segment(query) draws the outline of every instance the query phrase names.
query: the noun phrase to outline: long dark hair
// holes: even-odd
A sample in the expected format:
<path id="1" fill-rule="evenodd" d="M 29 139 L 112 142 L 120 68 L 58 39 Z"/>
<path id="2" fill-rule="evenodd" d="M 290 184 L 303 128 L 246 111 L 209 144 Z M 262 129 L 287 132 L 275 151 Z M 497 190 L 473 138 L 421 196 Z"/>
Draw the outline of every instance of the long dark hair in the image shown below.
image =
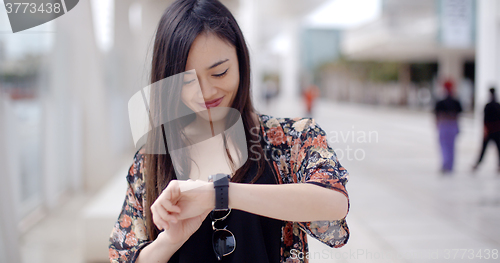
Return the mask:
<path id="1" fill-rule="evenodd" d="M 231 107 L 240 112 L 248 148 L 248 160 L 257 160 L 258 170 L 257 175 L 253 178 L 252 183 L 256 181 L 264 172 L 265 162 L 264 154 L 259 142 L 259 135 L 251 132 L 251 128 L 258 127 L 251 115 L 254 111 L 250 94 L 250 64 L 249 53 L 242 33 L 236 21 L 228 9 L 217 0 L 177 0 L 167 8 L 160 20 L 156 33 L 152 57 L 151 80 L 152 84 L 171 76 L 184 72 L 190 48 L 196 37 L 201 33 L 212 33 L 235 47 L 239 65 L 239 74 L 240 78 L 238 90 Z M 167 149 L 163 149 L 164 154 L 151 154 L 161 151 L 162 144 L 156 143 L 147 147 L 157 148 L 145 154 L 146 205 L 145 210 L 148 236 L 153 241 L 160 232 L 153 223 L 150 208 L 159 195 L 171 180 L 177 179 L 171 155 Z M 171 116 L 176 113 L 169 112 L 169 109 L 177 109 L 184 106 L 180 99 L 181 90 L 177 88 L 151 89 L 150 108 L 154 117 L 163 114 Z M 148 143 L 158 141 L 152 138 L 159 138 L 171 142 L 180 142 L 179 127 L 185 126 L 186 122 L 178 121 L 153 129 L 148 136 Z M 235 172 L 231 181 L 236 182 L 241 182 L 254 163 L 248 161 Z"/>

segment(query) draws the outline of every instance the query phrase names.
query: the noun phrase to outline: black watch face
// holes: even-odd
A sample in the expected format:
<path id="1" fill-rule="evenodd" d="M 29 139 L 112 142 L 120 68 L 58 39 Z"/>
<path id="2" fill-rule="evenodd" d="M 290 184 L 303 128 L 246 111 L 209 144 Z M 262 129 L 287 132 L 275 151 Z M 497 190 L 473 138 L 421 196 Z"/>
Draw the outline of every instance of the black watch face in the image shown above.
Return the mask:
<path id="1" fill-rule="evenodd" d="M 216 174 L 215 177 L 215 181 L 216 181 L 227 178 L 229 179 L 229 176 L 226 174 Z"/>

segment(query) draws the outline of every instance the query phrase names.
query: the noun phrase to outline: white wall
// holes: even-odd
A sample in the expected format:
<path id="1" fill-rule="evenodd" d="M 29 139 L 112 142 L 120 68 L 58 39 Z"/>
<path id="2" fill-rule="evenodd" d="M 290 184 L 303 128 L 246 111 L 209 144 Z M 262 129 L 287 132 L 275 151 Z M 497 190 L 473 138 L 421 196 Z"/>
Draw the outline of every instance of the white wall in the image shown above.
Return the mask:
<path id="1" fill-rule="evenodd" d="M 483 109 L 488 100 L 488 90 L 491 85 L 495 85 L 498 91 L 500 91 L 500 5 L 500 1 L 494 0 L 477 0 L 477 25 L 476 48 L 476 76 L 475 99 L 475 105 L 476 119 L 481 120 L 483 113 Z"/>
<path id="2" fill-rule="evenodd" d="M 12 113 L 9 108 L 8 102 L 0 89 L 0 165 L 1 169 L 0 178 L 0 209 L 2 217 L 0 219 L 0 262 L 20 262 L 18 241 L 17 220 L 17 214 L 14 208 L 14 204 L 16 203 L 15 192 L 11 191 L 14 189 L 13 178 L 14 177 L 12 161 L 12 152 L 10 152 L 14 147 L 13 143 L 9 139 L 13 129 L 7 124 L 12 123 L 8 120 L 12 117 Z"/>

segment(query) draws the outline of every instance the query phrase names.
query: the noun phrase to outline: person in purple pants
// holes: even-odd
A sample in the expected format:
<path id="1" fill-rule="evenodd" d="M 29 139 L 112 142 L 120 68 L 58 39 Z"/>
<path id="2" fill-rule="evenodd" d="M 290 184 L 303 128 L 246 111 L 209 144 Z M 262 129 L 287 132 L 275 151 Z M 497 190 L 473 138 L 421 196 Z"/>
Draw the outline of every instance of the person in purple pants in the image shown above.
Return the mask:
<path id="1" fill-rule="evenodd" d="M 441 149 L 442 161 L 442 167 L 441 169 L 442 173 L 448 173 L 452 172 L 454 160 L 455 138 L 459 132 L 458 123 L 458 116 L 462 111 L 462 107 L 459 101 L 453 98 L 454 83 L 450 80 L 448 80 L 443 84 L 446 91 L 446 98 L 437 102 L 435 106 L 434 113 L 436 117 L 436 122 L 439 134 L 439 140 Z"/>

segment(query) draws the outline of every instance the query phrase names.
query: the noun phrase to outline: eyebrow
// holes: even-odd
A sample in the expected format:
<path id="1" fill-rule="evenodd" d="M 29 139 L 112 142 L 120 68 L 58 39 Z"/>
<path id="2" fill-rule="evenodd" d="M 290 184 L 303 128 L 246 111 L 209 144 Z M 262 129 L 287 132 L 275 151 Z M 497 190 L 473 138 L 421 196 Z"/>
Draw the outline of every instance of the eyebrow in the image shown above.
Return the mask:
<path id="1" fill-rule="evenodd" d="M 228 61 L 230 59 L 224 59 L 226 60 L 222 60 L 215 63 L 206 69 L 211 69 L 216 67 Z M 193 74 L 193 72 L 189 71 L 184 72 L 185 75 L 189 75 Z"/>
<path id="2" fill-rule="evenodd" d="M 226 60 L 222 60 L 215 63 L 209 67 L 207 68 L 210 69 L 211 69 L 220 65 L 228 61 L 230 59 L 224 59 Z"/>

